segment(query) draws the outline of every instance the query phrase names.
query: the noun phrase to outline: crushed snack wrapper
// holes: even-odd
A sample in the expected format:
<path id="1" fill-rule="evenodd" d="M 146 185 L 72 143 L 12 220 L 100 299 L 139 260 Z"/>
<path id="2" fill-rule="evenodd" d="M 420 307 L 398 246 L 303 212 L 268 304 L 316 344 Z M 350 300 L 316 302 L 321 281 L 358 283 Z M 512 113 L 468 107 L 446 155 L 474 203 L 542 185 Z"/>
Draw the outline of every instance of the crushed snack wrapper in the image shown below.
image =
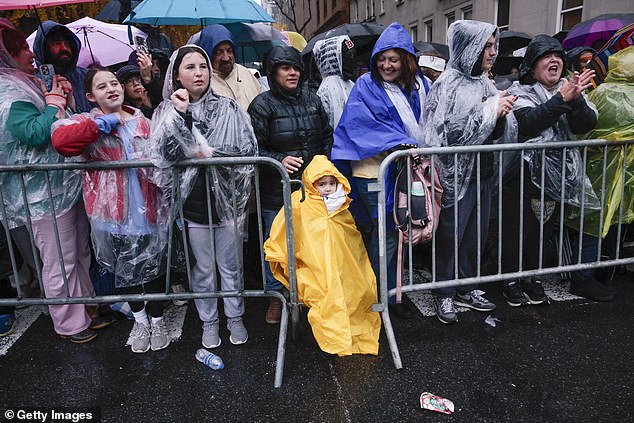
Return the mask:
<path id="1" fill-rule="evenodd" d="M 435 395 L 428 392 L 423 392 L 420 397 L 420 403 L 422 408 L 443 413 L 447 414 L 451 414 L 454 410 L 454 406 L 453 402 L 449 400 Z"/>

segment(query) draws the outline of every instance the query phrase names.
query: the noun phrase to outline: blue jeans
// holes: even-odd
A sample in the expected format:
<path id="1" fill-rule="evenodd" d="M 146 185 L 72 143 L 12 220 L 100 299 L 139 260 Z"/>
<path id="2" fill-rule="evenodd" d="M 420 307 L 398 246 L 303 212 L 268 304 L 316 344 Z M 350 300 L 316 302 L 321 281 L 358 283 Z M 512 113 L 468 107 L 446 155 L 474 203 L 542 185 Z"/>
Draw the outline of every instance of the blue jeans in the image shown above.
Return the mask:
<path id="1" fill-rule="evenodd" d="M 270 209 L 262 208 L 262 221 L 264 229 L 264 242 L 269 238 L 272 225 L 274 219 L 279 211 Z M 268 261 L 265 264 L 266 290 L 273 291 L 282 291 L 283 287 L 282 283 L 275 279 L 271 271 Z"/>
<path id="2" fill-rule="evenodd" d="M 592 235 L 586 234 L 584 232 L 582 240 L 581 259 L 581 263 L 588 263 L 597 261 L 597 257 L 599 249 L 599 238 Z M 594 277 L 595 269 L 593 268 L 570 272 L 573 281 L 580 282 L 584 282 Z M 579 240 L 580 234 L 575 231 L 576 238 L 571 243 L 573 247 L 573 262 L 576 263 L 577 259 Z"/>
<path id="3" fill-rule="evenodd" d="M 371 219 L 372 226 L 371 237 L 368 247 L 368 254 L 377 282 L 377 292 L 380 292 L 379 261 L 379 252 L 378 219 L 377 215 L 378 207 L 378 192 L 368 192 L 368 185 L 372 183 L 376 183 L 377 179 L 353 178 L 359 193 L 359 199 L 366 208 Z M 398 244 L 398 235 L 393 225 L 391 215 L 386 216 L 386 242 L 385 251 L 387 267 L 387 278 L 388 290 L 396 288 L 396 276 Z M 395 297 L 389 297 L 388 303 L 394 304 L 396 301 Z"/>

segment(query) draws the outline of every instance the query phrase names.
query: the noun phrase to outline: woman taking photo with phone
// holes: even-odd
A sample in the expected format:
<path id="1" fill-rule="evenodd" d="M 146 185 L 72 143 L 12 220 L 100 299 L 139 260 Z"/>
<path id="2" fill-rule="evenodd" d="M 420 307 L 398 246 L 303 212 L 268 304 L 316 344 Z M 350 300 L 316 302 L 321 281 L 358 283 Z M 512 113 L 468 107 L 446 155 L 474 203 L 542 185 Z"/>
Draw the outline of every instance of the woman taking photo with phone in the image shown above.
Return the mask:
<path id="1" fill-rule="evenodd" d="M 160 168 L 186 158 L 252 156 L 257 155 L 257 143 L 247 115 L 234 100 L 214 95 L 210 89 L 211 77 L 210 61 L 204 50 L 194 45 L 186 45 L 173 54 L 166 76 L 163 92 L 164 100 L 156 110 L 152 122 L 152 144 L 155 149 L 155 162 Z M 196 259 L 191 282 L 193 292 L 210 292 L 216 290 L 216 269 L 220 273 L 221 290 L 237 292 L 243 285 L 242 252 L 243 229 L 253 165 L 215 166 L 187 169 L 181 177 L 180 192 L 191 249 Z M 221 344 L 217 298 L 201 298 L 194 301 L 203 324 L 202 345 L 207 348 L 215 348 Z M 244 344 L 249 337 L 242 319 L 244 312 L 244 299 L 239 297 L 224 297 L 223 302 L 231 344 Z"/>
<path id="2" fill-rule="evenodd" d="M 76 171 L 34 172 L 20 174 L 13 172 L 3 172 L 0 176 L 8 226 L 12 228 L 27 224 L 29 215 L 32 226 L 34 239 L 42 260 L 42 288 L 47 298 L 82 297 L 94 296 L 94 290 L 89 276 L 90 254 L 88 239 L 89 227 L 81 198 L 81 174 Z M 42 82 L 34 77 L 33 56 L 23 34 L 5 19 L 0 19 L 0 77 L 2 84 L 0 107 L 0 163 L 14 165 L 64 163 L 65 159 L 52 148 L 50 134 L 51 126 L 56 120 L 65 116 L 67 104 L 72 94 L 72 88 L 66 79 L 57 75 L 53 77 L 51 90 L 47 91 Z M 85 343 L 95 338 L 96 334 L 90 327 L 92 323 L 83 304 L 49 305 L 50 313 L 56 333 L 74 343 Z M 57 246 L 58 235 L 62 253 L 60 258 Z M 26 193 L 22 192 L 21 177 L 24 181 Z M 28 201 L 25 205 L 23 193 Z M 49 186 L 52 194 L 49 198 Z"/>

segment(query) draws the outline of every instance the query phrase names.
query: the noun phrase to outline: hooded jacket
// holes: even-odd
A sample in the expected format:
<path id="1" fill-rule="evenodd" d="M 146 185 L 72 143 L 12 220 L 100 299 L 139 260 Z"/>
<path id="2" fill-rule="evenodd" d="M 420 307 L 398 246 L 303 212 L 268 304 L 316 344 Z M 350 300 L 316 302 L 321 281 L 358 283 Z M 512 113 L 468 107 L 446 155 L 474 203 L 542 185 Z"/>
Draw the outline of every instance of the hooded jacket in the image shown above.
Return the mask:
<path id="1" fill-rule="evenodd" d="M 335 133 L 332 158 L 340 169 L 345 169 L 346 174 L 351 174 L 349 161 L 356 162 L 376 156 L 402 146 L 422 146 L 421 142 L 409 135 L 406 125 L 397 107 L 388 94 L 387 89 L 400 90 L 396 84 L 386 83 L 374 80 L 370 71 L 360 77 L 356 82 L 347 101 Z M 415 61 L 414 46 L 406 30 L 399 23 L 394 23 L 385 29 L 375 44 L 371 58 L 371 67 L 375 65 L 379 53 L 389 49 L 400 48 L 412 55 Z M 419 78 L 417 86 L 411 93 L 402 92 L 403 102 L 408 101 L 406 107 L 410 108 L 416 123 L 421 123 L 421 108 L 425 101 L 428 86 L 425 80 Z M 391 169 L 386 180 L 387 213 L 391 213 L 393 202 L 393 189 L 395 172 Z M 357 208 L 353 212 L 356 219 L 364 219 Z M 377 218 L 375 209 L 370 217 Z"/>
<path id="2" fill-rule="evenodd" d="M 565 58 L 565 53 L 559 41 L 547 35 L 538 35 L 528 44 L 525 56 L 520 68 L 520 81 L 513 84 L 508 90 L 509 94 L 518 95 L 518 99 L 514 105 L 513 112 L 518 121 L 520 143 L 543 143 L 551 141 L 566 141 L 576 139 L 575 134 L 581 134 L 593 129 L 597 121 L 597 111 L 593 104 L 588 101 L 585 93 L 575 100 L 565 103 L 560 91 L 564 82 L 560 81 L 552 87 L 546 87 L 532 77 L 532 71 L 537 61 L 547 52 L 558 52 Z M 563 193 L 564 202 L 575 205 L 581 205 L 583 199 L 587 207 L 595 208 L 599 207 L 599 201 L 584 171 L 580 150 L 567 148 L 565 157 L 560 149 L 546 149 L 544 155 L 545 173 L 544 186 L 545 196 L 553 200 L 560 201 Z M 523 157 L 528 163 L 528 171 L 534 187 L 542 187 L 542 157 L 541 150 L 524 150 Z M 566 179 L 563 192 L 561 188 L 562 165 L 566 171 Z M 565 73 L 565 59 L 561 73 Z M 585 200 L 581 197 L 585 190 Z"/>
<path id="3" fill-rule="evenodd" d="M 303 164 L 298 171 L 291 175 L 291 179 L 300 179 L 303 172 L 315 155 L 329 155 L 332 145 L 332 129 L 329 124 L 328 116 L 319 98 L 302 86 L 303 72 L 297 89 L 292 92 L 284 92 L 275 79 L 276 67 L 281 64 L 291 64 L 303 71 L 303 64 L 298 51 L 288 46 L 276 46 L 270 51 L 267 63 L 267 72 L 270 90 L 257 96 L 250 105 L 248 110 L 258 142 L 260 155 L 273 158 L 281 162 L 286 156 L 303 157 Z M 260 169 L 260 185 L 262 192 L 262 205 L 269 209 L 279 209 L 283 204 L 281 178 L 277 170 L 267 166 Z"/>
<path id="4" fill-rule="evenodd" d="M 450 59 L 446 69 L 431 87 L 425 110 L 426 119 L 425 138 L 426 143 L 431 146 L 475 146 L 492 142 L 497 143 L 516 142 L 516 124 L 512 115 L 498 119 L 497 114 L 499 99 L 499 93 L 481 66 L 484 49 L 490 37 L 495 36 L 497 51 L 498 30 L 496 26 L 488 23 L 471 20 L 460 20 L 451 24 L 448 30 L 448 40 L 450 52 Z M 443 191 L 442 208 L 453 207 L 455 199 L 459 201 L 464 195 L 474 174 L 475 154 L 460 154 L 455 162 L 453 154 L 440 156 Z M 481 168 L 481 172 L 487 172 L 486 168 Z"/>
<path id="5" fill-rule="evenodd" d="M 48 35 L 54 28 L 58 28 L 66 34 L 66 36 L 70 41 L 73 53 L 73 59 L 69 69 L 62 73 L 62 76 L 66 77 L 73 87 L 73 95 L 76 104 L 77 112 L 89 112 L 92 108 L 90 103 L 86 97 L 83 82 L 87 69 L 77 66 L 77 62 L 81 48 L 81 42 L 77 36 L 65 26 L 49 20 L 44 22 L 38 27 L 36 36 L 34 41 L 33 48 L 37 65 L 46 64 L 46 46 L 45 42 Z"/>
<path id="6" fill-rule="evenodd" d="M 50 141 L 50 127 L 56 119 L 57 107 L 47 106 L 38 80 L 33 76 L 22 71 L 5 48 L 0 35 L 0 164 L 15 165 L 63 163 L 68 161 L 54 150 Z M 27 212 L 21 187 L 21 180 L 25 184 L 29 210 L 31 219 L 36 220 L 50 214 L 53 207 L 58 216 L 74 206 L 81 196 L 81 171 L 58 171 L 47 172 L 26 172 L 22 174 L 15 172 L 3 172 L 0 176 L 0 183 L 7 216 L 7 224 L 12 228 L 26 224 Z M 3 30 L 15 29 L 11 23 L 4 18 L 0 18 L 0 34 Z M 50 183 L 53 200 L 52 205 L 49 199 L 47 179 Z M 15 109 L 20 103 L 22 114 L 16 117 Z"/>
<path id="7" fill-rule="evenodd" d="M 164 101 L 156 108 L 152 121 L 151 132 L 152 160 L 158 167 L 166 167 L 182 159 L 189 158 L 248 156 L 257 156 L 257 144 L 248 116 L 234 100 L 213 94 L 211 81 L 208 89 L 196 103 L 189 103 L 186 114 L 182 114 L 176 110 L 170 98 L 175 88 L 173 77 L 174 62 L 178 54 L 179 48 L 172 56 L 166 75 L 163 91 Z M 201 224 L 216 223 L 242 214 L 250 194 L 250 182 L 254 165 L 231 166 L 213 166 L 206 168 L 188 168 L 181 176 L 181 200 L 185 199 L 183 207 L 186 219 Z M 210 179 L 212 216 L 210 220 L 208 214 L 205 175 Z M 204 50 L 198 46 L 188 45 L 181 47 L 193 47 L 210 62 Z M 167 181 L 168 186 L 173 181 Z"/>
<path id="8" fill-rule="evenodd" d="M 261 91 L 261 86 L 257 80 L 247 68 L 235 62 L 232 70 L 228 75 L 223 76 L 215 69 L 212 70 L 212 84 L 214 94 L 231 98 L 235 100 L 239 103 L 243 110 L 247 111 L 248 107 L 253 100 Z M 230 42 L 235 56 L 236 47 L 233 41 L 231 33 L 227 28 L 222 25 L 209 25 L 201 31 L 199 40 L 197 44 L 202 47 L 210 58 L 214 58 L 214 50 L 221 42 Z"/>
<path id="9" fill-rule="evenodd" d="M 297 287 L 300 300 L 309 307 L 308 318 L 319 346 L 323 351 L 341 356 L 359 353 L 377 355 L 381 321 L 378 313 L 372 311 L 372 305 L 376 300 L 376 280 L 362 238 L 348 209 L 351 201 L 348 197 L 340 208 L 329 215 L 323 198 L 312 184 L 323 176 L 330 175 L 335 177 L 347 195 L 350 191 L 350 183 L 324 155 L 316 155 L 302 175 L 307 197 L 302 202 L 302 193 L 297 191 L 292 194 L 292 215 L 295 255 L 297 266 Z M 288 288 L 288 253 L 286 239 L 285 215 L 282 209 L 273 221 L 269 238 L 264 245 L 264 250 L 274 276 Z"/>
<path id="10" fill-rule="evenodd" d="M 330 124 L 332 128 L 336 128 L 351 90 L 354 86 L 354 82 L 349 79 L 344 79 L 343 70 L 343 55 L 342 53 L 343 43 L 352 43 L 348 36 L 341 36 L 318 41 L 313 48 L 313 55 L 319 69 L 322 79 L 321 83 L 317 92 L 328 115 Z"/>

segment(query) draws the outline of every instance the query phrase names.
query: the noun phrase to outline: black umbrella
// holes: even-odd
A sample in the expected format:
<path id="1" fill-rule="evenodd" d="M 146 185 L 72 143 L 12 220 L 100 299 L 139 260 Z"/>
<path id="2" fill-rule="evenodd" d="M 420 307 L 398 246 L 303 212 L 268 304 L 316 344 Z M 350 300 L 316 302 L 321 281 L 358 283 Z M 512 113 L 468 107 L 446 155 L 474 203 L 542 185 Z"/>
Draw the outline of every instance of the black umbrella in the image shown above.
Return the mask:
<path id="1" fill-rule="evenodd" d="M 110 0 L 99 13 L 99 14 L 94 18 L 101 21 L 110 21 L 119 23 L 121 22 L 120 18 L 121 4 L 121 0 Z M 131 8 L 126 15 L 127 16 L 129 12 L 141 3 L 141 0 L 131 0 Z"/>
<path id="2" fill-rule="evenodd" d="M 531 35 L 521 32 L 507 30 L 500 33 L 499 37 L 500 53 L 503 54 L 507 54 L 519 49 L 527 46 L 533 37 Z"/>
<path id="3" fill-rule="evenodd" d="M 449 60 L 449 49 L 447 45 L 439 43 L 431 42 L 426 42 L 421 41 L 414 43 L 414 46 L 417 51 L 421 53 L 429 51 L 433 51 L 437 53 L 442 56 L 445 60 Z"/>
<path id="4" fill-rule="evenodd" d="M 311 53 L 314 46 L 317 41 L 338 36 L 348 35 L 355 44 L 359 42 L 363 43 L 368 42 L 374 43 L 386 27 L 384 25 L 375 23 L 346 23 L 338 26 L 330 30 L 315 36 L 311 39 L 303 50 L 301 55 L 305 55 Z"/>

